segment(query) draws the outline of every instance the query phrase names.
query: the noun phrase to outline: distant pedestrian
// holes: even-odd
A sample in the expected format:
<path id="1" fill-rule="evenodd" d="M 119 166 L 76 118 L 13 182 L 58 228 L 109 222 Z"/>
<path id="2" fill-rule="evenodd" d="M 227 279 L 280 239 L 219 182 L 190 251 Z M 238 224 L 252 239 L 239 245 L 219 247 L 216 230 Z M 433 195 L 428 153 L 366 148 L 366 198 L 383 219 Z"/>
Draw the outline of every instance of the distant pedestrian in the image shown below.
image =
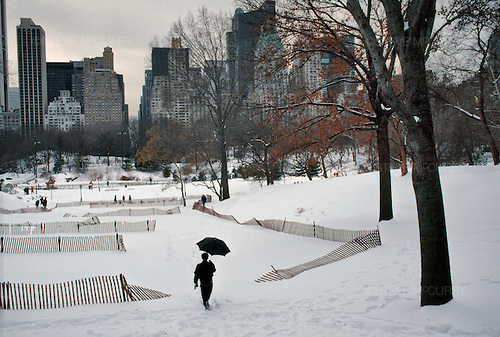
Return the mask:
<path id="1" fill-rule="evenodd" d="M 46 197 L 42 197 L 41 199 L 41 203 L 42 203 L 44 209 L 48 208 L 47 207 L 47 199 Z"/>
<path id="2" fill-rule="evenodd" d="M 207 198 L 204 194 L 201 196 L 202 205 L 204 208 L 207 200 Z"/>
<path id="3" fill-rule="evenodd" d="M 131 200 L 131 195 L 130 194 L 128 200 L 129 198 L 129 203 L 131 203 L 132 199 Z"/>
<path id="4" fill-rule="evenodd" d="M 122 199 L 125 204 L 125 196 L 123 194 Z"/>
<path id="5" fill-rule="evenodd" d="M 117 202 L 117 197 L 115 194 L 114 199 L 114 200 L 115 205 L 118 201 Z"/>
<path id="6" fill-rule="evenodd" d="M 40 201 L 38 198 L 35 203 L 36 208 L 38 208 L 40 203 Z"/>
<path id="7" fill-rule="evenodd" d="M 198 279 L 200 282 L 201 294 L 204 305 L 206 309 L 209 309 L 209 301 L 213 287 L 213 275 L 216 270 L 215 266 L 212 262 L 208 260 L 208 254 L 204 252 L 201 256 L 203 261 L 197 265 L 194 274 L 195 290 L 198 286 Z"/>

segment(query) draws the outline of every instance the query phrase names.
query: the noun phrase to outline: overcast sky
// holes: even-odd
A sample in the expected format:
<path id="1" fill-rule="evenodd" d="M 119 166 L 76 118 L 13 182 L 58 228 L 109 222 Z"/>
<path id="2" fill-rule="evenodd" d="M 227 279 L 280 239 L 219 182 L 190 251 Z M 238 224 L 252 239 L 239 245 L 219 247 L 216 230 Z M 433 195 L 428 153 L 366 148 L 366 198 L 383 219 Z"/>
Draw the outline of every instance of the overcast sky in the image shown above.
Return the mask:
<path id="1" fill-rule="evenodd" d="M 109 45 L 113 49 L 115 71 L 124 75 L 125 87 L 125 100 L 129 107 L 129 115 L 133 117 L 137 116 L 142 88 L 144 81 L 145 59 L 148 54 L 148 45 L 154 35 L 162 37 L 167 34 L 173 22 L 191 12 L 195 12 L 204 5 L 211 11 L 234 13 L 236 6 L 235 0 L 119 0 L 43 0 L 6 0 L 9 65 L 11 75 L 10 86 L 17 86 L 17 51 L 16 26 L 20 24 L 20 18 L 30 18 L 38 25 L 42 26 L 46 35 L 46 53 L 48 62 L 63 62 L 83 60 L 84 57 L 102 56 L 103 48 Z"/>

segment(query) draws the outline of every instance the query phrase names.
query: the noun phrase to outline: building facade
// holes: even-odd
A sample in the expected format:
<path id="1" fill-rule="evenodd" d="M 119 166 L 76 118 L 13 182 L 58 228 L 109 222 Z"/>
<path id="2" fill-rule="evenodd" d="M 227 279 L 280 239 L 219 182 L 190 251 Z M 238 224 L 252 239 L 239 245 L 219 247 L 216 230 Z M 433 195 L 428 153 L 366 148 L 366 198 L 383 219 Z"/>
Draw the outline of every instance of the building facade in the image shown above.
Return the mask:
<path id="1" fill-rule="evenodd" d="M 72 91 L 72 77 L 74 73 L 74 66 L 72 62 L 47 62 L 47 98 L 49 103 L 53 101 L 59 97 L 61 90 L 65 90 Z"/>
<path id="2" fill-rule="evenodd" d="M 174 119 L 184 126 L 190 126 L 190 114 L 189 65 L 189 48 L 182 48 L 180 39 L 173 38 L 171 48 L 153 48 L 152 53 L 152 68 L 153 80 L 151 94 L 151 121 L 155 122 L 163 118 Z"/>
<path id="3" fill-rule="evenodd" d="M 9 85 L 8 66 L 7 38 L 6 21 L 6 0 L 0 0 L 0 33 L 1 43 L 0 66 L 0 112 L 4 112 L 8 111 L 9 106 L 8 101 L 8 89 Z"/>
<path id="4" fill-rule="evenodd" d="M 116 128 L 122 128 L 126 126 L 125 113 L 125 108 L 123 102 L 123 94 L 118 76 L 113 70 L 107 69 L 95 69 L 97 70 L 85 74 L 84 83 L 85 128 L 87 130 L 105 128 L 111 127 Z"/>
<path id="5" fill-rule="evenodd" d="M 105 47 L 102 57 L 89 58 L 85 58 L 83 62 L 83 111 L 85 115 L 85 130 L 108 128 L 123 129 L 128 126 L 128 112 L 124 97 L 124 86 L 123 75 L 116 73 L 113 68 L 113 53 L 111 47 Z M 75 97 L 78 100 L 77 94 Z"/>
<path id="6" fill-rule="evenodd" d="M 21 18 L 21 22 L 17 29 L 18 59 L 18 71 L 20 94 L 20 121 L 21 133 L 25 135 L 29 135 L 43 129 L 44 114 L 46 113 L 47 105 L 47 83 L 46 60 L 45 37 L 45 32 L 41 26 L 37 25 L 29 18 Z"/>
<path id="7" fill-rule="evenodd" d="M 61 90 L 59 96 L 48 105 L 48 112 L 45 116 L 44 121 L 44 127 L 46 130 L 77 131 L 82 131 L 83 129 L 85 119 L 81 109 L 80 103 L 71 96 L 71 92 L 68 90 Z"/>
<path id="8" fill-rule="evenodd" d="M 261 34 L 269 33 L 275 31 L 275 26 L 274 22 L 276 10 L 276 6 L 275 1 L 269 0 L 265 0 L 261 6 L 255 11 L 244 12 L 241 8 L 236 9 L 235 13 L 232 19 L 232 30 L 226 34 L 228 53 L 228 70 L 230 81 L 235 84 L 238 92 L 247 95 L 253 91 L 254 85 L 255 53 Z"/>
<path id="9" fill-rule="evenodd" d="M 151 111 L 151 92 L 153 84 L 153 79 L 152 70 L 145 70 L 145 83 L 142 88 L 142 93 L 140 101 L 140 105 L 139 109 L 138 116 L 139 123 L 147 123 L 150 121 Z"/>
<path id="10" fill-rule="evenodd" d="M 4 137 L 10 134 L 19 133 L 20 129 L 20 115 L 18 109 L 13 109 L 12 111 L 0 113 L 0 136 Z"/>
<path id="11" fill-rule="evenodd" d="M 289 101 L 289 77 L 287 65 L 282 62 L 285 56 L 285 49 L 278 35 L 272 31 L 261 35 L 257 44 L 255 52 L 255 56 L 257 60 L 261 60 L 266 62 L 258 62 L 255 67 L 254 72 L 254 81 L 256 84 L 253 92 L 251 101 L 264 107 L 269 106 L 285 106 Z"/>

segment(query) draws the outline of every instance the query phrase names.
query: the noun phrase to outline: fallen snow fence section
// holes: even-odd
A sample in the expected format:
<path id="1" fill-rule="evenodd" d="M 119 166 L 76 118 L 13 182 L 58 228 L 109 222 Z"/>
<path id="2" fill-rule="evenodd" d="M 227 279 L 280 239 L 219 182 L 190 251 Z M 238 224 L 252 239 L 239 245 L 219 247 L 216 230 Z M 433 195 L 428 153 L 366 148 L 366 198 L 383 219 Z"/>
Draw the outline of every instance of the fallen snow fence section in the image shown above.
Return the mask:
<path id="1" fill-rule="evenodd" d="M 368 234 L 356 238 L 342 245 L 333 251 L 319 258 L 287 269 L 274 269 L 256 280 L 259 283 L 271 281 L 279 281 L 291 278 L 305 271 L 339 261 L 381 245 L 380 234 L 378 229 L 372 231 Z"/>
<path id="2" fill-rule="evenodd" d="M 271 219 L 267 220 L 258 220 L 254 218 L 242 224 L 252 224 L 261 226 L 265 228 L 290 234 L 304 236 L 345 243 L 335 250 L 317 259 L 286 269 L 275 269 L 256 280 L 257 283 L 272 281 L 277 281 L 289 279 L 305 271 L 335 262 L 352 256 L 367 250 L 381 245 L 381 241 L 379 229 L 373 230 L 356 230 L 334 229 L 326 227 L 282 220 Z M 232 215 L 227 215 L 219 214 L 212 209 L 202 206 L 198 201 L 193 205 L 193 209 L 221 218 L 229 220 L 233 220 L 240 224 Z"/>
<path id="3" fill-rule="evenodd" d="M 124 276 L 120 275 L 118 276 L 101 276 L 89 278 L 57 284 L 29 284 L 4 282 L 0 283 L 0 309 L 9 310 L 50 309 L 93 304 L 118 303 L 133 301 L 151 300 L 169 297 L 170 295 L 162 292 L 128 284 Z"/>
<path id="4" fill-rule="evenodd" d="M 181 212 L 180 207 L 176 207 L 171 209 L 165 210 L 156 208 L 140 209 L 122 209 L 115 211 L 100 213 L 88 213 L 83 216 L 136 216 L 159 215 L 168 215 L 177 214 Z"/>
<path id="5" fill-rule="evenodd" d="M 110 250 L 126 251 L 123 241 L 122 235 L 116 234 L 117 235 L 87 236 L 65 237 L 64 236 L 52 237 L 0 237 L 0 253 L 35 253 L 58 252 L 76 252 L 87 251 Z"/>
<path id="6" fill-rule="evenodd" d="M 0 224 L 0 235 L 28 235 L 43 234 L 66 233 L 105 233 L 128 232 L 140 232 L 155 231 L 156 225 L 156 220 L 148 220 L 136 222 L 117 221 L 100 223 L 97 217 L 94 217 L 90 219 L 82 222 L 52 222 L 32 224 L 33 223 L 11 224 Z"/>

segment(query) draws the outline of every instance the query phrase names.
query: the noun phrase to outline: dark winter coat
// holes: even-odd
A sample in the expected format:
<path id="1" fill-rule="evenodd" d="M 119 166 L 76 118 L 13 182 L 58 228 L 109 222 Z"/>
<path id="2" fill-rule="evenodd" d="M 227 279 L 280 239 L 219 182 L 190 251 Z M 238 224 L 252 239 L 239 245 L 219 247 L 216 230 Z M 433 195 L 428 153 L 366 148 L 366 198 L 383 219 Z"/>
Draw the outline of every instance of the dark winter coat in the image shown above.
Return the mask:
<path id="1" fill-rule="evenodd" d="M 216 270 L 215 265 L 210 261 L 203 261 L 197 265 L 194 274 L 194 282 L 197 283 L 199 279 L 202 283 L 208 282 L 211 282 L 212 280 L 213 275 Z"/>

